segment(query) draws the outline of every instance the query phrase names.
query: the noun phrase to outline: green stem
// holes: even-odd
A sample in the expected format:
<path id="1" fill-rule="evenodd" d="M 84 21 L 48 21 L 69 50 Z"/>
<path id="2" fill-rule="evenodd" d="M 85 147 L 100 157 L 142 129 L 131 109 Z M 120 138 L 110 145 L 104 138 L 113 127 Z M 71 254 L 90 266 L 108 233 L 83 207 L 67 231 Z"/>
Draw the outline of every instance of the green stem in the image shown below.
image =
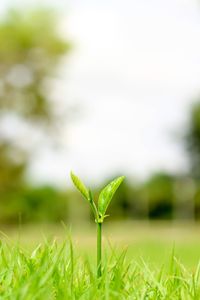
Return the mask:
<path id="1" fill-rule="evenodd" d="M 94 215 L 95 221 L 98 222 L 98 215 L 97 210 L 95 204 L 92 199 L 89 201 L 89 202 Z"/>
<path id="2" fill-rule="evenodd" d="M 89 189 L 89 199 L 88 199 L 92 210 L 95 218 L 95 221 L 98 222 L 98 212 L 95 204 L 93 199 L 91 191 Z"/>
<path id="3" fill-rule="evenodd" d="M 102 223 L 97 223 L 97 278 L 100 278 L 102 273 L 101 267 L 102 263 L 101 259 L 102 247 Z"/>

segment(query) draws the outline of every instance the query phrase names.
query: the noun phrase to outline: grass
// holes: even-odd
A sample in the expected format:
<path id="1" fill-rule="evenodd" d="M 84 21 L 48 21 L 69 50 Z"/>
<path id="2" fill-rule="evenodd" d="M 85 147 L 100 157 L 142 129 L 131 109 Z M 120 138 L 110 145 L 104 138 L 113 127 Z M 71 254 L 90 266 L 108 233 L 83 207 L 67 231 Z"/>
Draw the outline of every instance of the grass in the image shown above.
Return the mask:
<path id="1" fill-rule="evenodd" d="M 194 244 L 199 228 L 190 232 L 188 229 L 188 238 L 180 238 L 180 228 L 170 231 L 168 227 L 155 225 L 154 230 L 147 232 L 148 239 L 144 239 L 147 228 L 144 227 L 139 234 L 141 240 L 135 236 L 127 250 L 121 250 L 126 243 L 111 238 L 118 246 L 112 246 L 112 243 L 104 241 L 105 257 L 102 264 L 102 277 L 97 280 L 96 273 L 95 254 L 93 244 L 93 240 L 86 239 L 85 244 L 75 234 L 76 240 L 72 242 L 69 236 L 65 236 L 64 240 L 60 238 L 51 240 L 44 238 L 42 243 L 36 242 L 30 248 L 22 245 L 23 243 L 13 239 L 10 240 L 6 237 L 1 239 L 0 250 L 0 299 L 21 300 L 59 299 L 108 300 L 117 299 L 121 300 L 126 299 L 134 300 L 151 299 L 200 299 L 200 264 L 187 262 L 183 264 L 176 256 L 181 256 L 182 250 L 188 251 L 188 258 L 195 251 Z M 176 242 L 178 244 L 173 251 L 173 243 L 169 242 L 170 235 L 163 235 L 164 230 L 172 232 L 177 236 Z M 142 258 L 136 250 L 139 247 L 144 250 Z M 130 239 L 130 230 L 129 234 L 120 237 L 128 242 L 128 236 Z M 158 254 L 158 260 L 154 261 L 151 257 L 156 257 Z M 154 243 L 151 234 L 154 236 L 156 243 Z M 199 248 L 197 248 L 195 254 L 199 253 Z M 115 229 L 119 234 L 119 228 Z M 116 234 L 114 228 L 112 233 Z M 185 230 L 185 237 L 187 234 L 187 230 Z M 150 257 L 146 255 L 149 251 Z M 127 227 L 130 229 L 130 223 Z M 123 229 L 122 232 L 128 232 Z M 167 249 L 164 251 L 166 245 Z"/>
<path id="2" fill-rule="evenodd" d="M 111 243 L 116 248 L 120 250 L 128 246 L 127 259 L 140 262 L 141 256 L 152 268 L 160 266 L 167 263 L 173 247 L 175 244 L 175 255 L 185 266 L 191 270 L 195 268 L 200 258 L 200 224 L 185 223 L 157 222 L 122 222 L 117 223 L 113 222 L 105 222 L 103 232 L 103 243 L 107 244 Z M 39 244 L 44 242 L 44 236 L 51 240 L 58 239 L 61 243 L 66 237 L 66 233 L 61 225 L 55 226 L 42 224 L 44 225 L 22 226 L 19 228 L 1 228 L 1 231 L 7 234 L 12 241 L 17 241 L 26 249 L 31 250 Z M 96 229 L 94 225 L 90 224 L 75 227 L 77 221 L 73 221 L 72 234 L 75 247 L 81 255 L 87 255 L 92 259 L 96 261 Z"/>

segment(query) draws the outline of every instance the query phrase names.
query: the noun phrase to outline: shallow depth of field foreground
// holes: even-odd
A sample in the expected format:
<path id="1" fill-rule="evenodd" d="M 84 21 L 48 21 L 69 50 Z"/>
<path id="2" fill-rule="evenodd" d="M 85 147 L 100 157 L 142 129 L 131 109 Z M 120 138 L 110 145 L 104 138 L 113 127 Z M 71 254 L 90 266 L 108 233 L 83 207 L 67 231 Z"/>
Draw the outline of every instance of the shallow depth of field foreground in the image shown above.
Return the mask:
<path id="1" fill-rule="evenodd" d="M 130 223 L 106 226 L 103 246 L 104 250 L 102 278 L 97 279 L 96 274 L 95 242 L 93 228 L 77 229 L 71 229 L 71 234 L 67 228 L 46 226 L 35 228 L 27 227 L 17 231 L 5 230 L 11 238 L 2 233 L 2 240 L 0 248 L 0 299 L 88 299 L 200 299 L 200 265 L 198 265 L 198 259 L 200 248 L 200 243 L 197 238 L 200 227 L 186 224 L 172 225 L 161 223 L 150 224 Z M 30 247 L 30 236 L 35 238 L 33 243 Z M 133 229 L 127 234 L 128 227 Z"/>

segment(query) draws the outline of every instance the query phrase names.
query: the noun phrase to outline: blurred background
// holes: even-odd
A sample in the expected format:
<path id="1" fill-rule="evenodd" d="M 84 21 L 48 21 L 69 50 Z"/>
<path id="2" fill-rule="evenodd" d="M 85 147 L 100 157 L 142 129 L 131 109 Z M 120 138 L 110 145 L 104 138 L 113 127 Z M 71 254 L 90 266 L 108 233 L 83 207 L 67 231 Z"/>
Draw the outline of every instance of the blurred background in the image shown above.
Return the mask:
<path id="1" fill-rule="evenodd" d="M 165 249 L 169 249 L 175 240 L 180 253 L 185 261 L 197 261 L 200 248 L 199 236 L 200 204 L 200 11 L 200 3 L 196 0 L 113 1 L 70 0 L 66 2 L 59 0 L 33 1 L 1 0 L 0 7 L 0 220 L 1 230 L 16 235 L 21 227 L 25 238 L 29 243 L 39 239 L 38 228 L 54 235 L 59 235 L 61 221 L 72 227 L 87 228 L 87 237 L 78 240 L 87 247 L 92 243 L 93 229 L 92 221 L 88 207 L 71 185 L 69 175 L 71 169 L 82 178 L 85 183 L 93 189 L 97 199 L 99 190 L 110 180 L 119 175 L 125 175 L 126 179 L 114 199 L 110 207 L 111 218 L 106 222 L 113 239 L 132 246 L 130 253 L 152 255 L 158 261 Z"/>

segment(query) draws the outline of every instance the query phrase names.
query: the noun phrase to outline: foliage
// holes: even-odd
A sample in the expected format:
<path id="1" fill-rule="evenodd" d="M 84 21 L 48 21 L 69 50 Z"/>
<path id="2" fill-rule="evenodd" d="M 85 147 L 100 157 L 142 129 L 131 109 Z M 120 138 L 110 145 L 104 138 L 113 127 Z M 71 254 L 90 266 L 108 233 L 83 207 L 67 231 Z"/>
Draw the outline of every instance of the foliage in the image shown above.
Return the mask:
<path id="1" fill-rule="evenodd" d="M 145 203 L 145 199 L 143 199 L 143 197 L 140 185 L 133 181 L 131 181 L 127 179 L 123 184 L 118 191 L 115 196 L 115 201 L 113 201 L 108 209 L 108 214 L 110 214 L 110 210 L 112 210 L 114 219 L 143 219 L 147 217 Z"/>
<path id="2" fill-rule="evenodd" d="M 102 224 L 104 220 L 108 215 L 106 215 L 106 211 L 114 195 L 124 179 L 124 176 L 118 177 L 109 183 L 100 193 L 98 200 L 98 205 L 97 207 L 95 203 L 92 194 L 90 190 L 86 188 L 82 181 L 75 175 L 71 171 L 71 178 L 74 184 L 79 191 L 83 196 L 89 203 L 91 207 L 92 213 L 93 211 L 95 221 L 97 225 L 97 278 L 101 277 L 102 273 L 101 269 L 101 265 L 102 239 Z"/>
<path id="3" fill-rule="evenodd" d="M 55 241 L 51 243 L 47 242 L 43 245 L 39 245 L 30 253 L 20 248 L 19 245 L 11 245 L 7 242 L 3 241 L 0 246 L 0 257 L 1 279 L 0 298 L 5 299 L 21 299 L 32 300 L 47 299 L 51 300 L 56 299 L 62 300 L 67 299 L 81 299 L 85 300 L 95 299 L 102 300 L 107 299 L 112 300 L 139 299 L 178 299 L 200 299 L 200 269 L 199 265 L 192 271 L 188 270 L 175 258 L 173 252 L 169 259 L 170 263 L 165 268 L 157 269 L 151 268 L 143 261 L 139 263 L 127 261 L 126 251 L 119 253 L 113 248 L 111 255 L 107 255 L 104 261 L 102 277 L 97 279 L 93 265 L 89 259 L 77 256 L 73 244 L 69 238 L 66 242 L 59 244 Z"/>
<path id="4" fill-rule="evenodd" d="M 47 89 L 45 89 L 45 82 L 54 75 L 56 67 L 63 55 L 67 53 L 69 49 L 69 43 L 59 36 L 57 20 L 54 14 L 48 10 L 35 10 L 33 11 L 10 11 L 8 15 L 0 23 L 0 71 L 1 83 L 0 108 L 5 112 L 13 112 L 26 119 L 26 122 L 35 122 L 49 120 L 53 121 L 54 113 L 53 108 L 50 104 L 50 96 Z"/>
<path id="5" fill-rule="evenodd" d="M 124 180 L 124 176 L 119 176 L 121 177 L 118 177 L 108 184 L 101 192 L 98 199 L 98 208 L 99 216 L 101 216 L 101 218 L 104 218 L 108 207 L 114 195 L 119 187 L 123 181 Z"/>
<path id="6" fill-rule="evenodd" d="M 91 198 L 90 200 L 90 193 L 89 189 L 85 187 L 84 183 L 74 174 L 73 173 L 72 171 L 71 174 L 71 178 L 74 184 L 81 194 L 86 200 L 90 202 Z"/>
<path id="7" fill-rule="evenodd" d="M 173 218 L 186 219 L 196 220 L 200 220 L 200 182 L 184 177 L 175 176 L 162 172 L 150 176 L 146 181 L 138 183 L 126 180 L 115 195 L 115 199 L 110 204 L 106 212 L 109 216 L 112 211 L 112 220 L 132 219 L 136 220 L 147 219 L 153 220 L 160 219 L 166 219 L 170 220 Z M 62 189 L 49 186 L 41 186 L 35 187 L 24 185 L 24 181 L 20 179 L 21 166 L 16 166 L 17 182 L 13 181 L 9 184 L 10 190 L 1 188 L 0 215 L 0 224 L 18 224 L 21 217 L 23 223 L 41 222 L 57 222 L 64 220 L 69 222 L 82 223 L 87 222 L 89 214 L 87 207 L 87 202 L 91 205 L 89 200 L 80 202 L 80 197 L 82 194 L 69 189 L 65 193 Z M 94 206 L 91 206 L 91 220 L 93 219 Z M 98 189 L 94 188 L 94 195 L 98 195 Z M 89 197 L 93 197 L 87 188 Z M 188 210 L 193 209 L 193 213 Z M 191 193 L 191 184 L 193 190 Z M 14 170 L 12 165 L 11 171 Z"/>
<path id="8" fill-rule="evenodd" d="M 0 194 L 2 197 L 4 193 L 8 192 L 15 191 L 21 187 L 22 187 L 23 183 L 23 176 L 25 169 L 25 165 L 26 165 L 25 161 L 17 160 L 14 158 L 19 157 L 21 156 L 19 155 L 23 155 L 19 149 L 15 149 L 11 148 L 9 144 L 5 142 L 4 143 L 0 143 Z"/>
<path id="9" fill-rule="evenodd" d="M 2 189 L 9 192 L 12 188 L 13 184 L 20 189 L 20 184 L 23 179 L 29 162 L 31 158 L 32 151 L 28 149 L 27 145 L 29 141 L 24 139 L 32 138 L 33 129 L 39 136 L 45 133 L 48 137 L 58 123 L 58 111 L 52 101 L 52 95 L 50 91 L 52 83 L 62 59 L 70 51 L 70 44 L 60 34 L 58 28 L 58 17 L 51 11 L 46 9 L 42 10 L 34 10 L 9 11 L 7 15 L 0 20 L 0 114 L 1 118 L 0 127 L 0 194 Z M 22 127 L 26 134 L 18 135 L 15 126 L 16 122 Z M 12 130 L 12 135 L 8 134 L 4 129 L 4 121 L 9 122 L 9 126 Z"/>
<path id="10" fill-rule="evenodd" d="M 149 216 L 155 218 L 172 218 L 173 196 L 174 198 L 174 185 L 175 181 L 173 177 L 168 174 L 164 173 L 159 173 L 152 175 L 149 179 L 145 184 L 143 188 L 145 192 L 148 199 L 149 207 Z"/>
<path id="11" fill-rule="evenodd" d="M 99 223 L 103 223 L 104 219 L 107 215 L 105 214 L 108 207 L 114 195 L 124 179 L 124 176 L 118 177 L 109 183 L 100 193 L 98 200 L 98 205 L 97 207 L 95 203 L 91 192 L 77 176 L 71 172 L 71 178 L 74 184 L 79 191 L 82 195 L 89 203 L 91 207 L 96 222 Z"/>
<path id="12" fill-rule="evenodd" d="M 190 169 L 192 176 L 199 179 L 200 177 L 200 167 L 199 169 L 200 161 L 200 103 L 196 102 L 192 107 L 189 117 L 189 122 L 187 131 L 185 137 L 185 145 L 188 155 L 190 165 Z"/>
<path id="13" fill-rule="evenodd" d="M 115 197 L 117 197 L 112 205 L 112 210 L 113 214 L 116 218 L 141 219 L 148 219 L 146 218 L 155 219 L 171 219 L 173 215 L 174 203 L 175 196 L 174 187 L 178 178 L 169 174 L 162 172 L 151 175 L 146 181 L 140 183 L 136 183 L 128 180 L 124 183 Z"/>
<path id="14" fill-rule="evenodd" d="M 68 209 L 69 197 L 67 193 L 56 189 L 52 187 L 46 186 L 34 187 L 26 186 L 17 191 L 9 192 L 4 193 L 1 199 L 0 206 L 0 224 L 17 224 L 22 223 L 45 222 L 55 222 L 66 221 L 68 217 Z"/>

